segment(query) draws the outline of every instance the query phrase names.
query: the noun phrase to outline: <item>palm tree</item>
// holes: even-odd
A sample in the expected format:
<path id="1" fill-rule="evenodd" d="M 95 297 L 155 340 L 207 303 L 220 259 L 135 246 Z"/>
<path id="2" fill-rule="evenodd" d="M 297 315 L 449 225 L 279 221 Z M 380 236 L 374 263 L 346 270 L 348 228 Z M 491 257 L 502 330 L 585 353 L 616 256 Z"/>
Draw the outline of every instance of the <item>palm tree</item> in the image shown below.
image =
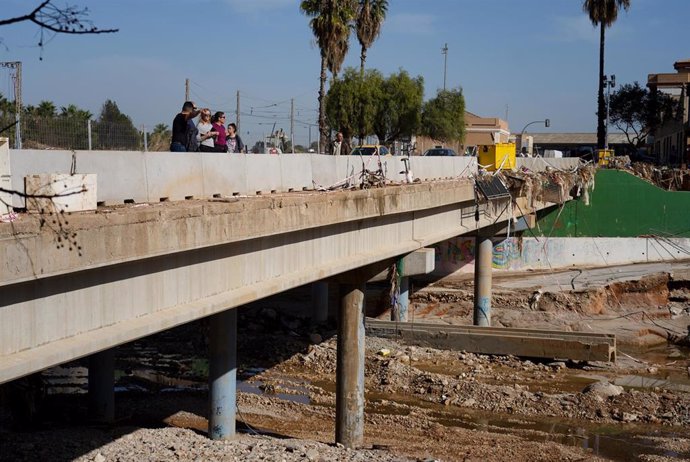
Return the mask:
<path id="1" fill-rule="evenodd" d="M 379 36 L 383 22 L 387 12 L 388 4 L 388 0 L 359 0 L 356 22 L 356 29 L 357 37 L 361 47 L 360 60 L 360 85 L 364 86 L 364 73 L 367 50 Z M 364 130 L 364 121 L 360 119 L 358 130 L 359 143 L 362 144 L 365 135 Z M 361 113 L 363 114 L 366 102 L 363 96 L 363 91 L 360 91 L 359 101 Z"/>
<path id="2" fill-rule="evenodd" d="M 357 37 L 361 46 L 360 63 L 360 75 L 363 77 L 367 50 L 379 36 L 383 22 L 387 12 L 388 4 L 388 0 L 360 0 L 357 13 L 356 26 Z"/>
<path id="3" fill-rule="evenodd" d="M 341 67 L 348 50 L 350 26 L 355 14 L 355 0 L 302 0 L 300 4 L 300 11 L 311 18 L 310 25 L 320 51 L 321 61 L 320 85 L 318 98 L 319 104 L 319 126 L 321 149 L 325 147 L 328 137 L 328 128 L 326 124 L 325 103 L 325 87 L 327 76 L 327 70 L 331 72 L 335 79 Z"/>
<path id="4" fill-rule="evenodd" d="M 620 9 L 628 10 L 632 0 L 584 0 L 583 5 L 583 11 L 588 14 L 589 18 L 594 26 L 600 26 L 600 45 L 599 68 L 598 102 L 597 111 L 598 120 L 597 127 L 597 143 L 599 149 L 604 149 L 606 142 L 606 130 L 605 121 L 606 109 L 604 95 L 604 70 L 605 38 L 605 29 L 612 26 L 616 20 Z"/>

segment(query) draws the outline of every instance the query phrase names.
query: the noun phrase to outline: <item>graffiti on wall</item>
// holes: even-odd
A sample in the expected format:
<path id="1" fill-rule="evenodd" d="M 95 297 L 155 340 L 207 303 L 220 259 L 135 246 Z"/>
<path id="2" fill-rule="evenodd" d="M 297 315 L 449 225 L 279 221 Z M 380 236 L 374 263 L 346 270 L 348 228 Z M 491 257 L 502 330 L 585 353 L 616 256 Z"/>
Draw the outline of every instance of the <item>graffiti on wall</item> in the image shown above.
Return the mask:
<path id="1" fill-rule="evenodd" d="M 515 266 L 519 266 L 521 262 L 522 250 L 522 238 L 508 238 L 498 242 L 494 242 L 492 256 L 492 267 L 498 269 L 510 269 Z"/>

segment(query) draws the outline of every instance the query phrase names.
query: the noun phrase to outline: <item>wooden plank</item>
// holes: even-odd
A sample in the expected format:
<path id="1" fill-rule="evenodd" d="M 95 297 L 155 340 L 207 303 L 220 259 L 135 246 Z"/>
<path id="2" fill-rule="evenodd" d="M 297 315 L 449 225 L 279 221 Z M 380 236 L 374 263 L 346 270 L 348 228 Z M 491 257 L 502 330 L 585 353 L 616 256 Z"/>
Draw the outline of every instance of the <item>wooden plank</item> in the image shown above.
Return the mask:
<path id="1" fill-rule="evenodd" d="M 366 320 L 367 335 L 398 339 L 404 342 L 427 347 L 464 351 L 485 354 L 511 355 L 527 357 L 616 362 L 616 346 L 615 335 L 594 333 L 566 332 L 547 330 L 481 327 L 473 326 L 456 326 L 428 323 L 400 323 L 370 319 Z"/>

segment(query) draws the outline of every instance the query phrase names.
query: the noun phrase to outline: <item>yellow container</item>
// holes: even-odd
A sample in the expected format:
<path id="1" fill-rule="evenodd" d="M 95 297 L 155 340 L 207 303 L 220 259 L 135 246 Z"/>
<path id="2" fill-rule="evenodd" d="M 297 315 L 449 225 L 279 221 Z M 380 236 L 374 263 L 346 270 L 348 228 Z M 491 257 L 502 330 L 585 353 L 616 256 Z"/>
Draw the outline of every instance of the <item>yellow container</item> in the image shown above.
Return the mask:
<path id="1" fill-rule="evenodd" d="M 515 143 L 499 143 L 492 145 L 482 145 L 478 146 L 478 162 L 482 168 L 484 168 L 489 171 L 495 171 L 499 169 L 504 170 L 512 170 L 516 168 L 516 147 Z"/>
<path id="2" fill-rule="evenodd" d="M 600 166 L 607 166 L 609 165 L 610 161 L 614 156 L 615 155 L 613 150 L 609 149 L 610 150 L 599 149 L 601 150 L 597 150 L 597 157 L 598 159 L 597 164 Z"/>

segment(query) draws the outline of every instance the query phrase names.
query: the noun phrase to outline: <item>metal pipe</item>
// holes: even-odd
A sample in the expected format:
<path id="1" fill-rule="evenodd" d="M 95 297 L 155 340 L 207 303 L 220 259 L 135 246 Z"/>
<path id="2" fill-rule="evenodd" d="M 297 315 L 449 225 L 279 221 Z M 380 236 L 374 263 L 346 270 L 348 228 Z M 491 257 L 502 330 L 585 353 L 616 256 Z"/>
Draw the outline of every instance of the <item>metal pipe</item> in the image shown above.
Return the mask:
<path id="1" fill-rule="evenodd" d="M 311 288 L 311 297 L 312 307 L 311 305 L 312 313 L 311 320 L 312 324 L 322 324 L 326 322 L 328 318 L 328 307 L 329 295 L 328 291 L 329 289 L 328 282 L 322 281 L 317 281 L 312 283 Z"/>
<path id="2" fill-rule="evenodd" d="M 111 348 L 94 354 L 89 357 L 88 379 L 88 405 L 90 418 L 94 421 L 105 423 L 114 421 L 114 349 Z"/>
<path id="3" fill-rule="evenodd" d="M 492 259 L 493 245 L 490 237 L 484 236 L 478 234 L 475 238 L 475 265 L 474 282 L 475 286 L 474 297 L 474 311 L 473 324 L 477 326 L 491 326 L 491 297 L 492 275 Z"/>
<path id="4" fill-rule="evenodd" d="M 339 309 L 337 347 L 336 394 L 336 442 L 341 444 L 348 448 L 355 448 L 362 445 L 364 430 L 364 376 L 365 348 L 364 303 L 365 283 L 358 284 L 342 284 L 341 290 L 342 297 Z"/>
<path id="5" fill-rule="evenodd" d="M 214 440 L 227 439 L 235 436 L 236 426 L 236 372 L 237 364 L 236 359 L 237 337 L 237 309 L 230 309 L 210 317 L 209 366 L 209 389 L 210 411 L 208 427 L 209 437 Z"/>

